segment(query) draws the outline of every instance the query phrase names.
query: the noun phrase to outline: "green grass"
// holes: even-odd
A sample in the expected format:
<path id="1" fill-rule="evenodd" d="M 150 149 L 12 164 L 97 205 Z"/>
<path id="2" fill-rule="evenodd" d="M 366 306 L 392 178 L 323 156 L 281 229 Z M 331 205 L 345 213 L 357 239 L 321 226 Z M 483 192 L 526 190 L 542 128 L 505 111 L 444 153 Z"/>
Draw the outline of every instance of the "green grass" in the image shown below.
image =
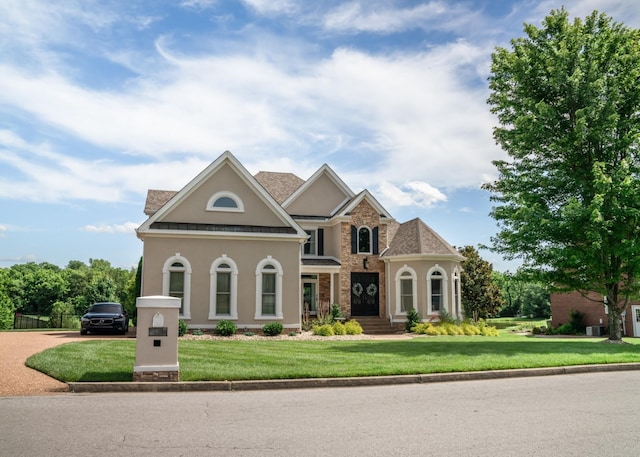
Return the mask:
<path id="1" fill-rule="evenodd" d="M 543 367 L 607 363 L 640 362 L 640 340 L 627 340 L 630 344 L 604 344 L 601 339 L 547 338 L 533 338 L 520 335 L 502 335 L 498 338 L 484 337 L 450 337 L 416 338 L 409 340 L 297 341 L 285 340 L 268 341 L 262 340 L 251 341 L 181 340 L 179 346 L 180 380 L 189 381 L 371 376 Z M 95 340 L 61 345 L 30 357 L 27 361 L 27 365 L 65 382 L 90 381 L 131 381 L 135 356 L 135 340 Z"/>
<path id="2" fill-rule="evenodd" d="M 495 327 L 500 330 L 526 329 L 530 329 L 534 327 L 547 327 L 547 319 L 540 319 L 536 318 L 532 319 L 528 318 L 504 317 L 506 318 L 491 318 L 486 320 L 487 324 Z"/>

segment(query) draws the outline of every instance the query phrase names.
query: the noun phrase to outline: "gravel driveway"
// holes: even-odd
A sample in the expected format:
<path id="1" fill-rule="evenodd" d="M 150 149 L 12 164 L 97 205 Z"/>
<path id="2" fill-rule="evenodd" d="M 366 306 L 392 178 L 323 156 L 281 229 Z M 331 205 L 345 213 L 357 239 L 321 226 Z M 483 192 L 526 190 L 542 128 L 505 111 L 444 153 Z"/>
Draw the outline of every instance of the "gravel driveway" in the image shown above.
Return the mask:
<path id="1" fill-rule="evenodd" d="M 67 385 L 26 366 L 25 362 L 28 357 L 49 348 L 65 343 L 90 339 L 121 338 L 133 337 L 133 333 L 126 335 L 93 335 L 81 336 L 78 331 L 43 331 L 41 332 L 0 332 L 0 397 L 15 396 L 50 395 L 58 393 L 67 392 Z"/>

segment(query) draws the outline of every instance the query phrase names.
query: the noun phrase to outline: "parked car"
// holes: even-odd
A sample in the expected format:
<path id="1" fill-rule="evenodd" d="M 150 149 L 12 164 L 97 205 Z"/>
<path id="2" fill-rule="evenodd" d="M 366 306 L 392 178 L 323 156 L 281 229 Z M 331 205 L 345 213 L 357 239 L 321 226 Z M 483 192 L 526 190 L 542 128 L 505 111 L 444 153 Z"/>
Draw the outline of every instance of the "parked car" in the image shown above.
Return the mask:
<path id="1" fill-rule="evenodd" d="M 121 334 L 126 334 L 128 330 L 129 320 L 128 314 L 124 308 L 120 303 L 110 302 L 100 302 L 92 305 L 86 314 L 81 317 L 81 334 L 86 335 L 89 331 L 108 330 L 116 331 Z"/>

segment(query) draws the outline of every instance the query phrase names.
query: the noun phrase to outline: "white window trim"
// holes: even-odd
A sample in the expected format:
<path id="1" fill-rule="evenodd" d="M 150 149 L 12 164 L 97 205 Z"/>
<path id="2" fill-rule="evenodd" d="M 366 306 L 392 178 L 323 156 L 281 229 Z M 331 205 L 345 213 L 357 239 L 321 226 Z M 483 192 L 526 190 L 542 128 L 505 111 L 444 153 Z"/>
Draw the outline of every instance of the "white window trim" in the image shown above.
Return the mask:
<path id="1" fill-rule="evenodd" d="M 254 320 L 270 320 L 283 319 L 282 310 L 282 288 L 283 270 L 280 263 L 269 255 L 258 263 L 255 273 L 256 275 L 256 294 L 255 313 Z M 266 265 L 271 265 L 275 267 L 276 279 L 276 294 L 275 315 L 262 315 L 262 278 L 263 270 Z"/>
<path id="2" fill-rule="evenodd" d="M 307 254 L 304 251 L 304 246 L 309 242 L 309 238 L 313 235 L 308 235 L 308 237 L 304 244 L 302 244 L 302 255 L 305 257 L 317 257 L 318 255 L 318 229 L 316 228 L 304 228 L 302 229 L 306 232 L 313 232 L 314 234 L 313 253 Z"/>
<path id="3" fill-rule="evenodd" d="M 238 316 L 237 311 L 237 297 L 238 269 L 237 264 L 225 254 L 224 254 L 213 262 L 210 269 L 210 291 L 209 312 L 208 319 L 213 320 L 222 319 L 237 320 Z M 224 263 L 229 265 L 231 269 L 230 296 L 230 314 L 217 314 L 216 310 L 217 306 L 217 282 L 218 266 Z"/>
<path id="4" fill-rule="evenodd" d="M 426 278 L 427 282 L 427 313 L 430 315 L 439 315 L 441 311 L 433 311 L 432 306 L 432 294 L 431 277 L 434 272 L 440 272 L 442 276 L 439 278 L 442 281 L 441 310 L 444 309 L 448 311 L 449 307 L 448 306 L 448 276 L 445 270 L 437 264 L 433 267 L 428 270 Z"/>
<path id="5" fill-rule="evenodd" d="M 372 254 L 373 250 L 373 230 L 369 227 L 365 225 L 364 225 L 357 228 L 356 236 L 357 240 L 356 239 L 357 249 L 357 254 Z M 367 251 L 361 251 L 360 248 L 360 239 L 359 234 L 361 229 L 366 229 L 369 233 L 369 250 Z"/>
<path id="6" fill-rule="evenodd" d="M 184 267 L 184 292 L 182 306 L 182 313 L 179 318 L 186 319 L 191 319 L 190 310 L 190 304 L 191 282 L 192 269 L 189 261 L 178 253 L 164 261 L 162 273 L 163 271 L 162 294 L 165 296 L 169 296 L 170 288 L 170 281 L 171 265 L 176 262 L 182 263 Z"/>
<path id="7" fill-rule="evenodd" d="M 242 201 L 239 196 L 234 193 L 227 191 L 220 191 L 211 196 L 207 203 L 206 211 L 223 212 L 244 212 L 244 206 Z M 237 206 L 236 208 L 222 207 L 215 207 L 214 205 L 217 200 L 225 197 L 230 198 L 235 202 Z"/>
<path id="8" fill-rule="evenodd" d="M 451 290 L 453 291 L 452 302 L 452 316 L 455 318 L 461 318 L 463 313 L 461 301 L 461 285 L 460 272 L 458 268 L 456 267 L 453 272 L 451 284 Z"/>
<path id="9" fill-rule="evenodd" d="M 405 315 L 408 313 L 406 311 L 402 311 L 401 302 L 401 279 L 411 279 L 412 283 L 412 302 L 413 309 L 418 310 L 417 305 L 418 302 L 417 297 L 417 275 L 415 271 L 410 266 L 409 268 L 406 264 L 398 270 L 395 277 L 396 293 L 396 315 Z M 406 276 L 402 278 L 402 274 L 406 272 L 410 272 L 410 278 Z"/>

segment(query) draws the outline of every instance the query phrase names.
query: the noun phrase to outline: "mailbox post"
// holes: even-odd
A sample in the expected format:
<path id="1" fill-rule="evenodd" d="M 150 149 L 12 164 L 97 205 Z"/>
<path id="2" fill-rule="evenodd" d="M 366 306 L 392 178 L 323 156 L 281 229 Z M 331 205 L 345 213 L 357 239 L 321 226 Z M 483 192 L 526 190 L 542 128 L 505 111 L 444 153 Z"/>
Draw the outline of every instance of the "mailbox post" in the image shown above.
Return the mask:
<path id="1" fill-rule="evenodd" d="M 133 377 L 133 381 L 142 382 L 179 381 L 178 346 L 178 330 L 180 299 L 175 297 L 161 296 L 138 297 L 136 303 L 137 310 L 136 355 Z"/>

